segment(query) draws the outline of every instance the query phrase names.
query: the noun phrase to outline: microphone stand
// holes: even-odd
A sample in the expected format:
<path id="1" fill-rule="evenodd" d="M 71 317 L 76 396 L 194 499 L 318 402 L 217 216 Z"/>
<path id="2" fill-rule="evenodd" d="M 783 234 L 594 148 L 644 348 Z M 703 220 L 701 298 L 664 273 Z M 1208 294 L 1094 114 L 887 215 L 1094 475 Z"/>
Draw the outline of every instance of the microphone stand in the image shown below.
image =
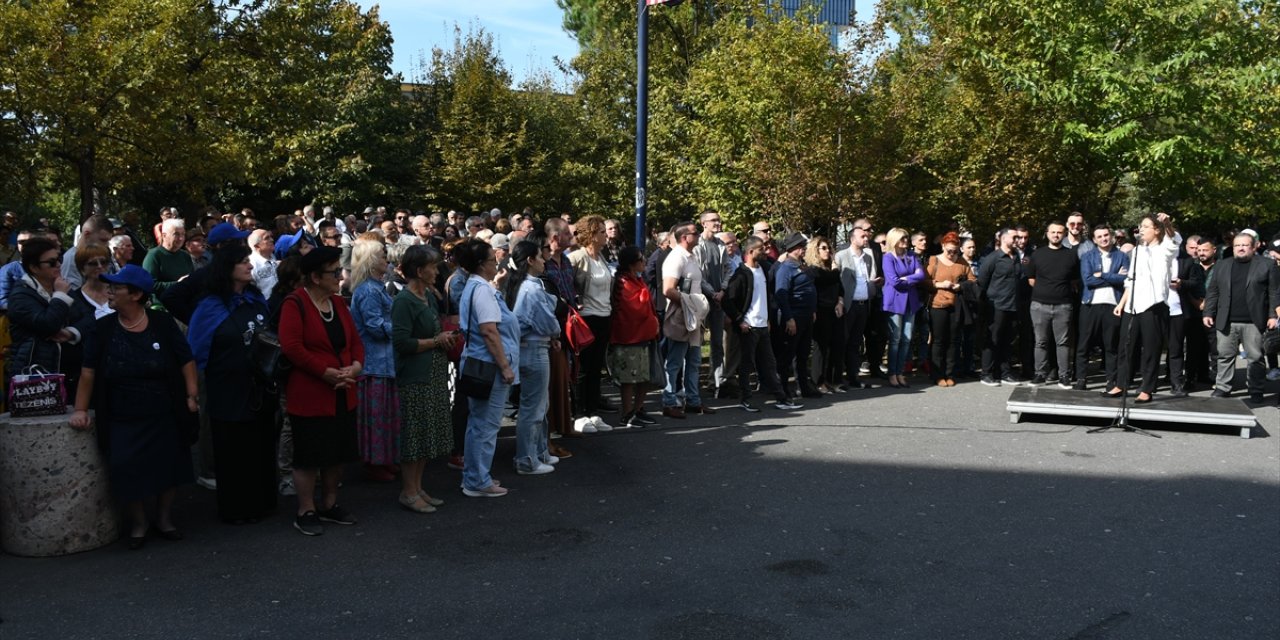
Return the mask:
<path id="1" fill-rule="evenodd" d="M 1087 430 L 1087 434 L 1102 433 L 1115 429 L 1157 438 L 1163 437 L 1133 425 L 1130 420 L 1129 383 L 1132 378 L 1132 371 L 1123 382 L 1124 386 L 1121 395 L 1121 406 L 1116 417 L 1110 425 Z M 1125 332 L 1123 346 L 1125 359 L 1130 362 L 1130 370 L 1136 364 L 1132 362 L 1134 327 L 1136 323 L 1136 299 L 1138 254 L 1141 246 L 1135 245 L 1130 264 L 1130 278 L 1133 283 L 1129 290 L 1128 308 L 1129 324 Z"/>

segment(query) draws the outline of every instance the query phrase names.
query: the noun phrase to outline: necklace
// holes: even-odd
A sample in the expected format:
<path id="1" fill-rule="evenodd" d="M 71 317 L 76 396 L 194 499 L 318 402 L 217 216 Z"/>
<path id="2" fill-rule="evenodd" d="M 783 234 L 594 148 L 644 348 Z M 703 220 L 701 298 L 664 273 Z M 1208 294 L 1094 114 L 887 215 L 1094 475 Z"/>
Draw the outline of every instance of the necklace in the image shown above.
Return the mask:
<path id="1" fill-rule="evenodd" d="M 330 303 L 330 308 L 327 314 L 320 307 L 320 303 L 315 298 L 311 291 L 307 290 L 308 297 L 316 308 L 322 320 L 327 323 L 332 321 L 334 317 L 334 309 L 332 303 Z"/>
<path id="2" fill-rule="evenodd" d="M 136 321 L 131 324 L 126 324 L 121 314 L 117 314 L 119 324 L 127 330 L 131 331 L 136 328 L 146 320 L 146 314 L 144 313 Z"/>

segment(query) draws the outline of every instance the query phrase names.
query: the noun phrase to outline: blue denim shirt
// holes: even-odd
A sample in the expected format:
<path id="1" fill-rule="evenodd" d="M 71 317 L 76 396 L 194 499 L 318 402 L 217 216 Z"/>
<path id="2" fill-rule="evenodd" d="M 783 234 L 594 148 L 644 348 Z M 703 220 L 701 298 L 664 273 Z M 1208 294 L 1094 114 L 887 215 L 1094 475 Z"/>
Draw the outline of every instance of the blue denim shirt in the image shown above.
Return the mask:
<path id="1" fill-rule="evenodd" d="M 364 375 L 380 377 L 394 377 L 395 373 L 394 352 L 392 344 L 392 320 L 391 315 L 392 299 L 380 282 L 371 278 L 361 283 L 353 293 L 351 309 L 352 318 L 365 347 L 365 360 L 362 371 Z"/>
<path id="2" fill-rule="evenodd" d="M 522 282 L 516 298 L 514 314 L 519 320 L 521 337 L 524 342 L 548 342 L 559 335 L 561 330 L 555 314 L 556 303 L 554 297 L 546 291 L 541 280 L 535 277 L 530 277 Z"/>
<path id="3" fill-rule="evenodd" d="M 817 311 L 817 292 L 816 285 L 810 273 L 798 260 L 785 260 L 777 263 L 774 270 L 775 292 L 782 324 L 794 318 L 811 315 Z"/>
<path id="4" fill-rule="evenodd" d="M 8 295 L 13 288 L 22 278 L 25 273 L 20 260 L 9 263 L 0 268 L 0 309 L 7 309 L 8 303 Z"/>
<path id="5" fill-rule="evenodd" d="M 472 317 L 472 304 L 473 296 L 490 295 L 495 298 L 501 315 L 498 328 L 504 352 L 509 365 L 515 374 L 515 380 L 511 383 L 519 385 L 520 324 L 515 315 L 508 307 L 500 291 L 478 276 L 471 276 L 467 280 L 459 301 L 460 318 L 459 322 L 466 341 L 462 356 L 463 360 L 471 358 L 493 363 L 497 362 L 485 343 L 479 329 Z"/>

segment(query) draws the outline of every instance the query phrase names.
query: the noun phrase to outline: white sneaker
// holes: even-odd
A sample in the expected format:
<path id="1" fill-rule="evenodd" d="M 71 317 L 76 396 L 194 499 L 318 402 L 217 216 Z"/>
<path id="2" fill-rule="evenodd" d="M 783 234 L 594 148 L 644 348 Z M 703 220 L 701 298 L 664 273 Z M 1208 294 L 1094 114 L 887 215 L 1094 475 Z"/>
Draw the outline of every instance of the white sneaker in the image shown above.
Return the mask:
<path id="1" fill-rule="evenodd" d="M 296 490 L 293 483 L 293 479 L 290 477 L 285 477 L 280 480 L 278 490 L 280 495 L 288 497 L 296 495 Z"/>
<path id="2" fill-rule="evenodd" d="M 576 432 L 581 433 L 596 433 L 597 429 L 590 417 L 582 417 L 575 420 L 573 427 Z"/>
<path id="3" fill-rule="evenodd" d="M 607 432 L 613 430 L 613 427 L 604 422 L 599 416 L 592 416 L 590 419 L 595 429 L 601 432 Z"/>
<path id="4" fill-rule="evenodd" d="M 517 469 L 517 473 L 520 475 L 539 475 L 549 473 L 555 471 L 555 467 L 549 464 L 542 463 L 538 463 L 538 465 L 531 470 Z"/>
<path id="5" fill-rule="evenodd" d="M 1280 380 L 1280 368 L 1272 368 L 1266 375 L 1266 380 L 1273 381 Z"/>
<path id="6" fill-rule="evenodd" d="M 212 491 L 217 491 L 217 485 L 216 478 L 214 478 L 203 476 L 199 476 L 196 481 L 197 485 Z"/>
<path id="7" fill-rule="evenodd" d="M 554 465 L 561 461 L 559 457 L 548 454 L 546 458 L 543 461 L 545 464 Z"/>

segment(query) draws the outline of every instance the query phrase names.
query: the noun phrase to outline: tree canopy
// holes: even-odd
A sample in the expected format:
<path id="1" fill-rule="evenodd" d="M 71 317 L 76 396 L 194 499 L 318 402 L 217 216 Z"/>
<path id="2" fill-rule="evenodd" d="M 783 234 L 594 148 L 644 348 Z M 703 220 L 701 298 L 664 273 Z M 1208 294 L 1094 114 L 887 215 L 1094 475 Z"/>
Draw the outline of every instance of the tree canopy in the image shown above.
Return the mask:
<path id="1" fill-rule="evenodd" d="M 732 224 L 764 216 L 796 229 L 821 229 L 841 213 L 867 215 L 932 230 L 956 223 L 978 232 L 1008 221 L 1037 224 L 1077 209 L 1095 220 L 1124 221 L 1150 210 L 1168 210 L 1202 225 L 1262 224 L 1277 219 L 1280 100 L 1280 7 L 1270 0 L 1009 0 L 992 4 L 960 0 L 886 0 L 837 46 L 811 10 L 788 15 L 775 0 L 692 0 L 650 8 L 649 210 L 656 228 L 714 207 Z M 636 2 L 556 0 L 581 51 L 561 69 L 549 69 L 516 86 L 490 36 L 481 28 L 457 29 L 452 43 L 436 47 L 408 85 L 390 71 L 392 30 L 376 13 L 347 0 L 47 0 L 0 3 L 0 198 L 5 203 L 63 202 L 73 190 L 83 216 L 107 204 L 148 205 L 157 200 L 223 205 L 322 202 L 350 208 L 370 203 L 472 209 L 504 207 L 629 217 L 634 185 Z"/>

